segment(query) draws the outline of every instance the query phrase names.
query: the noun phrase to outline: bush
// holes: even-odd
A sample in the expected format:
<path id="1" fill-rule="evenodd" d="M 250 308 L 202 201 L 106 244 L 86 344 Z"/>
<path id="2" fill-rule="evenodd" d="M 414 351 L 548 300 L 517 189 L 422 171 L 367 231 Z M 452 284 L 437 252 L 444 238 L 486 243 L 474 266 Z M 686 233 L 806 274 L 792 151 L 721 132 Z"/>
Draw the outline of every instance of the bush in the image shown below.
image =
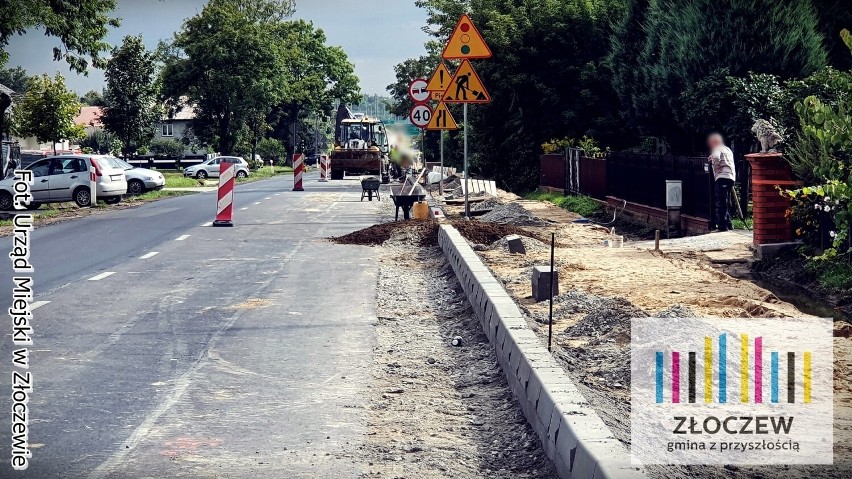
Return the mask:
<path id="1" fill-rule="evenodd" d="M 149 145 L 150 153 L 157 155 L 161 155 L 169 157 L 183 157 L 185 149 L 185 145 L 179 141 L 173 140 L 155 140 Z"/>

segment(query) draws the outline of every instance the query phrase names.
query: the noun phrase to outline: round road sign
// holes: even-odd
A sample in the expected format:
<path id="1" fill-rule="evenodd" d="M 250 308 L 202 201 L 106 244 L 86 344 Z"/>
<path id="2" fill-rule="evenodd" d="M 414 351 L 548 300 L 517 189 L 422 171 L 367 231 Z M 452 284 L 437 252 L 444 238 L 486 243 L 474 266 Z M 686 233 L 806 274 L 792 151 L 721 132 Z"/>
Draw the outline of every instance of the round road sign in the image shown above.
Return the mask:
<path id="1" fill-rule="evenodd" d="M 427 88 L 428 83 L 426 79 L 418 78 L 411 82 L 409 89 L 409 94 L 411 98 L 414 102 L 418 104 L 427 102 L 430 99 L 431 95 Z"/>
<path id="2" fill-rule="evenodd" d="M 422 129 L 427 127 L 432 117 L 433 111 L 429 105 L 422 104 L 418 104 L 411 109 L 409 117 L 412 124 L 417 127 Z"/>

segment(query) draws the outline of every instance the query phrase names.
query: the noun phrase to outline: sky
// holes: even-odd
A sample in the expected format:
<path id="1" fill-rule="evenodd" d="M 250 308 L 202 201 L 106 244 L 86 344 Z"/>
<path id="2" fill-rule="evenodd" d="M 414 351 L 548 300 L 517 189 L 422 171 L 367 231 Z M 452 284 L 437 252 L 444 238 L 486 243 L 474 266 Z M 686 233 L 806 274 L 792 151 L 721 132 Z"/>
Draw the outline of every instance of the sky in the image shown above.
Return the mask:
<path id="1" fill-rule="evenodd" d="M 296 0 L 296 17 L 311 21 L 325 31 L 330 44 L 342 46 L 355 66 L 355 70 L 361 81 L 362 92 L 370 94 L 386 93 L 385 87 L 395 80 L 393 66 L 408 58 L 422 55 L 427 37 L 421 29 L 426 19 L 426 12 L 416 7 L 413 0 Z M 178 30 L 185 19 L 199 13 L 206 0 L 118 0 L 116 15 L 122 19 L 122 25 L 110 32 L 106 40 L 113 45 L 119 44 L 125 35 L 142 35 L 148 48 L 154 48 L 160 39 L 167 40 Z M 64 61 L 55 62 L 52 58 L 52 47 L 60 45 L 55 38 L 45 37 L 40 29 L 13 38 L 8 47 L 10 58 L 6 67 L 22 66 L 30 75 L 45 73 L 53 75 L 57 71 L 65 75 L 68 87 L 82 94 L 92 89 L 100 91 L 104 84 L 103 71 L 90 68 L 88 76 L 72 73 Z"/>

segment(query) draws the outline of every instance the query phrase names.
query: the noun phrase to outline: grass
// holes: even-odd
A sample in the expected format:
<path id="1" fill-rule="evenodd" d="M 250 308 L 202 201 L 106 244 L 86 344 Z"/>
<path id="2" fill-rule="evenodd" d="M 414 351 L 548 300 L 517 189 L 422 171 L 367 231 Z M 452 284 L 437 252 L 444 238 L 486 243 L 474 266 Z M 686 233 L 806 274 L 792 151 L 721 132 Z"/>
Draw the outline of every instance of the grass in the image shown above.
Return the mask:
<path id="1" fill-rule="evenodd" d="M 811 262 L 807 267 L 817 274 L 820 284 L 824 287 L 837 290 L 847 290 L 852 288 L 852 266 L 842 258 L 836 258 L 829 261 L 821 261 Z"/>
<path id="2" fill-rule="evenodd" d="M 584 217 L 590 217 L 601 213 L 605 210 L 603 206 L 592 198 L 585 196 L 563 196 L 562 194 L 547 192 L 539 190 L 526 194 L 525 199 L 549 202 L 559 207 L 578 214 Z"/>
<path id="3" fill-rule="evenodd" d="M 201 187 L 205 186 L 204 182 L 196 179 L 184 177 L 182 172 L 178 172 L 173 170 L 168 171 L 160 170 L 166 179 L 165 188 L 188 188 Z M 237 183 L 243 183 L 265 179 L 284 174 L 289 174 L 293 171 L 291 167 L 275 167 L 274 174 L 270 171 L 269 167 L 265 167 L 258 170 L 251 171 L 251 176 L 245 179 L 237 179 Z M 215 181 L 215 178 L 212 178 L 208 181 Z"/>
<path id="4" fill-rule="evenodd" d="M 62 211 L 58 209 L 48 209 L 46 210 L 38 210 L 38 213 L 34 212 L 31 212 L 35 214 L 35 222 L 37 222 L 41 219 L 45 219 L 59 215 Z M 0 227 L 13 225 L 13 218 L 0 220 Z M 31 211 L 26 210 L 22 210 L 17 213 L 27 213 Z M 9 212 L 14 214 L 16 212 Z"/>

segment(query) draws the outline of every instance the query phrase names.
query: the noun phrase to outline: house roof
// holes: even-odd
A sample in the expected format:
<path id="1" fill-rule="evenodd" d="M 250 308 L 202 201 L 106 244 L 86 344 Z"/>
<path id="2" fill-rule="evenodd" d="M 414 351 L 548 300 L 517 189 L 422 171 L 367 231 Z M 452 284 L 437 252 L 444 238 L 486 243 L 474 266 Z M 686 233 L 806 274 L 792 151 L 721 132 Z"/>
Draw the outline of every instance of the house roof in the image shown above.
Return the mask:
<path id="1" fill-rule="evenodd" d="M 2 92 L 7 94 L 10 96 L 12 96 L 16 93 L 13 90 L 2 84 L 0 84 L 0 92 Z"/>
<path id="2" fill-rule="evenodd" d="M 168 112 L 165 119 L 168 120 L 192 120 L 196 117 L 195 113 L 194 108 L 184 105 L 180 105 L 173 111 Z"/>
<path id="3" fill-rule="evenodd" d="M 95 106 L 83 106 L 81 109 L 79 114 L 74 118 L 75 125 L 80 125 L 98 127 L 102 126 L 101 118 L 102 114 L 102 108 Z"/>

